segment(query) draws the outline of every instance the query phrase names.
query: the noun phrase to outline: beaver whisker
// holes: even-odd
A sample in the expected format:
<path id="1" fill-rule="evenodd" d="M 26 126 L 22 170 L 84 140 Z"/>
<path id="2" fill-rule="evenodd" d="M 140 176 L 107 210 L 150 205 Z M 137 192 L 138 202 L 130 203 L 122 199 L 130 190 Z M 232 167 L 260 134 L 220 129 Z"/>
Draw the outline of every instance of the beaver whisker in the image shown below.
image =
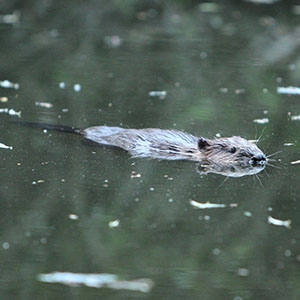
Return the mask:
<path id="1" fill-rule="evenodd" d="M 274 168 L 278 169 L 282 169 L 280 167 L 273 164 L 269 163 L 269 160 L 267 165 Z"/>
<path id="2" fill-rule="evenodd" d="M 282 151 L 278 151 L 273 153 L 269 155 L 267 155 L 267 157 L 268 159 L 273 156 L 278 155 L 276 154 L 282 153 Z"/>
<path id="3" fill-rule="evenodd" d="M 264 187 L 260 178 L 258 174 L 254 174 L 255 177 L 252 178 L 256 178 L 258 181 L 261 187 L 264 188 Z M 255 184 L 255 181 L 254 182 Z"/>

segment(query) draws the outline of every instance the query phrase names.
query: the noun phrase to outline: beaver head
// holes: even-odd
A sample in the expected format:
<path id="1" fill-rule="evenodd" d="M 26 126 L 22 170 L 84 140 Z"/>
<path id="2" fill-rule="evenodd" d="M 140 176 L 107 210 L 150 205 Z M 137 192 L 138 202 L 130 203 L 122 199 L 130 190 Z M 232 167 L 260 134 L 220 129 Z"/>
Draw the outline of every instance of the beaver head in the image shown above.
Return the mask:
<path id="1" fill-rule="evenodd" d="M 204 154 L 207 161 L 212 164 L 221 165 L 230 164 L 242 166 L 265 166 L 267 162 L 267 158 L 265 154 L 257 147 L 257 145 L 243 138 L 236 136 L 226 138 L 219 138 L 211 140 L 204 138 L 200 138 L 198 141 L 198 147 L 200 151 Z"/>

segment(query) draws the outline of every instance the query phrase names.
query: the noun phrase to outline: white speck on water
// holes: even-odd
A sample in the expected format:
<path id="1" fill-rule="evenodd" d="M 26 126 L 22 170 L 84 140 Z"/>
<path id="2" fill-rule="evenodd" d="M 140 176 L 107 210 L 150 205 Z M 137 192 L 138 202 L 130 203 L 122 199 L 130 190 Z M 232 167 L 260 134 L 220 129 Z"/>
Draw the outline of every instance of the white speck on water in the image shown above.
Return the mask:
<path id="1" fill-rule="evenodd" d="M 8 80 L 2 80 L 4 81 L 0 81 L 0 87 L 4 88 L 8 88 L 17 89 L 15 90 L 19 89 L 20 85 L 18 83 L 14 83 Z"/>
<path id="2" fill-rule="evenodd" d="M 110 221 L 108 224 L 110 228 L 115 228 L 119 226 L 120 224 L 120 220 L 119 219 L 115 219 L 117 220 Z"/>
<path id="3" fill-rule="evenodd" d="M 190 200 L 190 204 L 196 208 L 202 209 L 217 208 L 225 208 L 226 206 L 225 204 L 211 203 L 210 202 L 202 203 L 192 200 Z"/>
<path id="4" fill-rule="evenodd" d="M 298 87 L 291 86 L 287 87 L 277 87 L 277 93 L 280 94 L 296 95 L 300 95 L 300 88 Z"/>
<path id="5" fill-rule="evenodd" d="M 202 51 L 200 54 L 200 58 L 204 60 L 208 57 L 208 54 L 206 52 Z"/>
<path id="6" fill-rule="evenodd" d="M 284 255 L 287 257 L 291 256 L 292 252 L 291 254 L 291 250 L 288 249 L 284 251 Z"/>
<path id="7" fill-rule="evenodd" d="M 259 119 L 254 119 L 253 122 L 259 124 L 265 124 L 269 123 L 269 119 L 267 118 L 263 118 Z"/>
<path id="8" fill-rule="evenodd" d="M 66 87 L 66 83 L 64 82 L 60 82 L 59 84 L 59 88 L 64 89 Z"/>
<path id="9" fill-rule="evenodd" d="M 154 191 L 155 189 L 156 188 L 152 187 L 151 186 L 150 191 Z"/>
<path id="10" fill-rule="evenodd" d="M 120 37 L 116 35 L 111 35 L 113 36 L 106 36 L 104 39 L 105 44 L 109 47 L 112 48 L 116 48 L 120 47 L 123 41 Z"/>
<path id="11" fill-rule="evenodd" d="M 11 146 L 9 146 L 5 144 L 1 143 L 0 144 L 0 148 L 4 149 L 8 149 L 12 150 L 14 148 Z"/>
<path id="12" fill-rule="evenodd" d="M 295 116 L 290 116 L 291 120 L 294 121 L 299 121 L 300 119 L 300 115 L 293 115 Z"/>
<path id="13" fill-rule="evenodd" d="M 240 268 L 237 270 L 237 274 L 240 276 L 243 276 L 244 277 L 249 275 L 249 270 L 245 268 Z"/>
<path id="14" fill-rule="evenodd" d="M 21 111 L 18 112 L 13 109 L 3 108 L 1 108 L 0 111 L 0 113 L 6 113 L 10 115 L 15 116 L 21 117 Z"/>
<path id="15" fill-rule="evenodd" d="M 286 220 L 282 220 L 276 219 L 270 216 L 268 216 L 268 223 L 271 224 L 278 226 L 283 226 L 289 229 L 291 228 L 291 221 L 290 219 Z"/>
<path id="16" fill-rule="evenodd" d="M 37 279 L 38 281 L 50 283 L 58 283 L 73 287 L 83 285 L 88 287 L 99 288 L 108 288 L 116 290 L 124 290 L 137 291 L 145 293 L 149 293 L 155 283 L 149 278 L 141 278 L 129 281 L 123 279 L 119 279 L 119 276 L 112 274 L 104 273 L 100 274 L 92 273 L 81 273 L 59 272 L 52 272 L 54 273 L 42 274 L 38 274 Z"/>
<path id="17" fill-rule="evenodd" d="M 35 105 L 38 106 L 45 108 L 52 108 L 53 106 L 53 104 L 48 102 L 41 102 L 37 101 L 36 100 Z"/>
<path id="18" fill-rule="evenodd" d="M 0 102 L 4 103 L 8 102 L 8 98 L 6 97 L 0 97 Z"/>
<path id="19" fill-rule="evenodd" d="M 2 245 L 2 248 L 5 250 L 9 249 L 10 245 L 8 242 L 4 242 Z"/>
<path id="20" fill-rule="evenodd" d="M 46 244 L 47 242 L 47 238 L 44 237 L 40 239 L 40 241 L 42 244 Z"/>
<path id="21" fill-rule="evenodd" d="M 236 95 L 244 94 L 245 93 L 245 89 L 236 89 L 235 92 Z"/>
<path id="22" fill-rule="evenodd" d="M 69 216 L 69 219 L 74 220 L 78 220 L 79 218 L 79 216 L 75 214 L 69 214 L 68 218 Z"/>
<path id="23" fill-rule="evenodd" d="M 244 214 L 245 216 L 250 217 L 252 216 L 252 213 L 248 211 L 245 211 Z"/>
<path id="24" fill-rule="evenodd" d="M 140 178 L 142 175 L 139 173 L 134 172 L 136 171 L 132 171 L 131 176 L 131 178 Z"/>
<path id="25" fill-rule="evenodd" d="M 19 22 L 20 15 L 20 11 L 17 10 L 15 11 L 11 14 L 0 15 L 0 23 L 9 24 L 13 25 Z"/>
<path id="26" fill-rule="evenodd" d="M 164 91 L 150 91 L 148 95 L 151 97 L 159 97 L 161 99 L 165 99 L 167 95 L 167 91 L 163 90 Z"/>
<path id="27" fill-rule="evenodd" d="M 13 109 L 9 109 L 8 112 L 9 115 L 21 117 L 21 111 L 18 112 Z"/>
<path id="28" fill-rule="evenodd" d="M 73 88 L 75 92 L 80 92 L 82 87 L 81 86 L 80 84 L 74 84 Z"/>
<path id="29" fill-rule="evenodd" d="M 212 250 L 212 253 L 215 255 L 219 255 L 221 252 L 222 251 L 218 248 L 216 248 Z"/>
<path id="30" fill-rule="evenodd" d="M 220 88 L 220 92 L 224 93 L 228 93 L 228 88 Z"/>

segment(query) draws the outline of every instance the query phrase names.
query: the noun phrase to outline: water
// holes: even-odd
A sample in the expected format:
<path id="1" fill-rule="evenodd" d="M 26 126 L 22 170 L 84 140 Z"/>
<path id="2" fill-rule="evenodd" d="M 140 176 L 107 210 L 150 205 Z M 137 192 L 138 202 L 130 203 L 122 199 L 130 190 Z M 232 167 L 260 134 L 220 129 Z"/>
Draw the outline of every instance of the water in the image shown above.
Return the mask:
<path id="1" fill-rule="evenodd" d="M 237 6 L 217 6 L 217 11 L 205 13 L 196 5 L 192 11 L 174 4 L 139 8 L 135 9 L 111 4 L 56 4 L 15 7 L 8 3 L 0 5 L 1 14 L 10 14 L 15 10 L 21 12 L 17 24 L 0 24 L 2 46 L 0 79 L 20 84 L 18 89 L 1 87 L 1 108 L 12 108 L 17 112 L 21 111 L 21 120 L 87 127 L 93 125 L 123 126 L 129 128 L 173 128 L 208 137 L 240 135 L 248 139 L 260 138 L 259 147 L 269 154 L 277 152 L 270 165 L 256 177 L 227 178 L 216 174 L 198 175 L 195 163 L 130 158 L 125 151 L 84 142 L 80 136 L 17 126 L 9 121 L 20 118 L 0 113 L 0 142 L 14 149 L 1 149 L 1 219 L 0 244 L 1 272 L 0 289 L 1 299 L 133 299 L 299 299 L 300 256 L 299 237 L 299 164 L 290 163 L 299 160 L 299 121 L 292 121 L 291 116 L 299 115 L 299 95 L 291 96 L 277 93 L 277 87 L 299 86 L 299 16 L 292 3 L 263 6 L 248 4 Z M 54 272 L 111 274 L 128 283 L 145 277 L 155 284 L 148 292 L 70 286 L 65 284 L 40 282 L 37 276 Z M 218 208 L 198 209 L 190 204 L 190 200 L 226 205 Z M 279 220 L 291 220 L 290 230 L 286 227 L 267 223 L 269 216 Z M 150 91 L 167 91 L 163 98 L 149 96 Z M 258 124 L 252 120 L 267 118 L 268 123 Z"/>

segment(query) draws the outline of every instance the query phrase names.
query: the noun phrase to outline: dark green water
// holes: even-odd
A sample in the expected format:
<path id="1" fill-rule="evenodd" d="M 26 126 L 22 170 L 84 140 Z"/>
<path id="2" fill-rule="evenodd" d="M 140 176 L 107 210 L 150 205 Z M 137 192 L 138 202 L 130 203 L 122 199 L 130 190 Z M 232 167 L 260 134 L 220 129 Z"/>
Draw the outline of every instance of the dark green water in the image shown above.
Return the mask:
<path id="1" fill-rule="evenodd" d="M 13 24 L 6 24 L 2 15 L 0 27 L 0 81 L 8 80 L 19 85 L 19 89 L 0 87 L 0 109 L 11 108 L 22 114 L 20 120 L 86 127 L 96 125 L 123 126 L 129 128 L 174 128 L 205 137 L 239 135 L 248 139 L 260 138 L 259 147 L 269 154 L 279 152 L 269 166 L 256 177 L 226 178 L 217 174 L 199 175 L 194 162 L 133 159 L 122 150 L 87 143 L 79 136 L 17 126 L 10 122 L 20 118 L 0 113 L 0 141 L 14 149 L 0 149 L 1 186 L 0 193 L 0 299 L 299 299 L 300 295 L 300 192 L 299 179 L 300 165 L 290 163 L 300 159 L 299 143 L 300 123 L 290 117 L 300 115 L 300 96 L 279 94 L 277 87 L 300 86 L 299 25 L 299 7 L 292 0 L 269 5 L 257 5 L 236 1 L 209 7 L 210 12 L 196 2 L 183 5 L 179 2 L 135 1 L 122 5 L 123 1 L 74 2 L 30 1 L 25 3 L 4 0 L 0 5 L 0 15 L 20 12 L 19 20 Z M 37 280 L 38 274 L 55 272 L 110 273 L 128 281 L 141 278 L 151 279 L 155 286 L 147 293 L 106 288 L 77 287 L 54 283 L 44 283 Z M 226 208 L 196 209 L 190 205 L 190 200 L 224 204 Z M 281 220 L 291 220 L 291 228 L 269 224 L 268 216 Z M 167 91 L 165 99 L 149 96 L 150 91 Z M 267 118 L 269 122 L 261 125 L 253 120 Z M 112 229 L 109 223 L 119 220 L 119 225 Z M 52 103 L 52 107 L 41 107 L 40 102 Z"/>

